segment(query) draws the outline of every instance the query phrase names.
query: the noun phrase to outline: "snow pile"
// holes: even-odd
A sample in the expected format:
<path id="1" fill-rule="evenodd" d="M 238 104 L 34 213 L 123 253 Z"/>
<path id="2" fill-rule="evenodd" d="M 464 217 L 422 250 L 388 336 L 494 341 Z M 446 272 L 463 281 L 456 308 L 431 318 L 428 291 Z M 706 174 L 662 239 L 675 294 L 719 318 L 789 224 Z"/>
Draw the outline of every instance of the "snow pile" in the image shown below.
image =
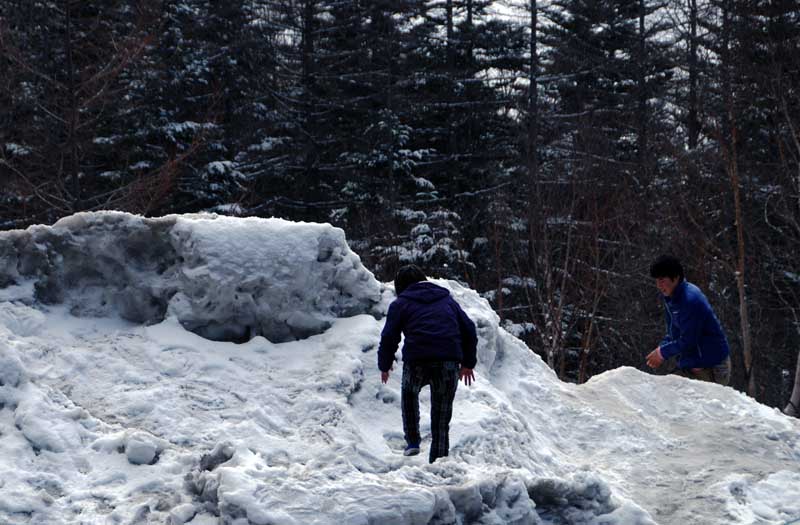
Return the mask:
<path id="1" fill-rule="evenodd" d="M 236 219 L 213 215 L 172 216 L 150 219 L 118 212 L 80 213 L 59 221 L 52 227 L 36 226 L 23 231 L 0 233 L 0 300 L 36 300 L 46 304 L 66 303 L 75 316 L 103 316 L 115 313 L 132 322 L 151 324 L 162 321 L 168 314 L 175 317 L 188 329 L 214 340 L 243 340 L 259 334 L 277 342 L 302 338 L 326 330 L 334 318 L 371 312 L 380 299 L 380 286 L 346 244 L 343 231 L 328 225 L 292 223 L 278 219 Z"/>
<path id="2" fill-rule="evenodd" d="M 751 475 L 734 474 L 721 484 L 722 489 L 727 491 L 734 497 L 727 502 L 729 514 L 737 518 L 738 523 L 779 523 L 787 525 L 798 522 L 800 515 L 800 473 L 794 472 L 781 471 L 777 473 L 767 475 L 760 480 Z"/>
<path id="3" fill-rule="evenodd" d="M 336 318 L 329 299 L 323 301 L 328 328 L 305 339 L 279 342 L 258 335 L 243 343 L 210 341 L 186 329 L 170 304 L 162 321 L 146 326 L 116 318 L 74 317 L 75 304 L 45 305 L 30 299 L 0 302 L 0 500 L 0 522 L 12 524 L 105 523 L 158 523 L 203 525 L 410 524 L 563 524 L 612 525 L 710 523 L 779 525 L 800 517 L 800 424 L 728 388 L 671 377 L 652 376 L 630 368 L 613 370 L 579 386 L 562 383 L 524 344 L 498 326 L 498 319 L 485 300 L 454 282 L 438 282 L 448 288 L 478 326 L 479 339 L 477 381 L 472 387 L 458 386 L 451 429 L 451 456 L 427 464 L 429 390 L 422 391 L 422 455 L 403 457 L 399 363 L 386 386 L 380 383 L 375 354 L 382 323 L 369 313 Z M 229 287 L 256 269 L 246 256 L 281 259 L 256 247 L 223 244 L 247 236 L 276 249 L 282 244 L 259 237 L 263 222 L 231 220 L 229 240 L 214 230 L 218 219 L 175 217 L 168 238 L 185 238 L 194 259 L 157 282 L 186 297 L 184 268 L 205 267 L 199 274 L 230 276 Z M 295 235 L 282 238 L 293 258 L 338 268 L 313 241 L 317 225 L 283 225 Z M 351 276 L 358 283 L 352 296 L 376 302 L 379 284 Z M 302 297 L 283 301 L 292 308 L 320 312 L 316 297 L 304 291 Z M 63 296 L 89 297 L 86 283 L 74 283 Z M 17 274 L 6 282 L 21 294 L 27 287 Z M 329 290 L 332 284 L 307 282 L 310 288 Z M 276 276 L 265 288 L 278 289 L 284 281 Z M 328 270 L 324 278 L 339 280 L 339 270 Z M 309 268 L 302 272 L 322 275 L 325 269 Z M 376 307 L 385 312 L 385 299 Z"/>

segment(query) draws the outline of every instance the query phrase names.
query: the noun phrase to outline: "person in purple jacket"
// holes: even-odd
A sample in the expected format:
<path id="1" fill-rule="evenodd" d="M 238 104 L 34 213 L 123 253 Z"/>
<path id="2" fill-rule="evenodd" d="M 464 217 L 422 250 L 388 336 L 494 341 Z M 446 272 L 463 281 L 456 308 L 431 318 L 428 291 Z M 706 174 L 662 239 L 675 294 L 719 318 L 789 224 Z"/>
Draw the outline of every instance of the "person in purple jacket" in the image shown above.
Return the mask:
<path id="1" fill-rule="evenodd" d="M 403 371 L 401 385 L 401 406 L 404 434 L 407 445 L 404 452 L 407 457 L 420 453 L 421 438 L 419 428 L 419 392 L 426 384 L 431 386 L 431 428 L 432 440 L 429 456 L 430 463 L 449 454 L 449 430 L 454 400 L 459 378 L 469 386 L 474 380 L 474 368 L 476 364 L 477 335 L 474 324 L 446 289 L 427 281 L 425 275 L 417 266 L 409 265 L 399 269 L 394 282 L 397 299 L 390 304 L 378 351 L 378 364 L 383 384 L 388 381 L 402 333 L 405 337 L 402 351 L 403 359 Z"/>
<path id="2" fill-rule="evenodd" d="M 695 285 L 685 280 L 683 267 L 677 258 L 667 255 L 661 255 L 651 266 L 650 273 L 656 282 L 656 286 L 663 295 L 666 315 L 667 334 L 658 347 L 647 355 L 646 363 L 652 368 L 658 368 L 666 360 L 673 356 L 679 356 L 678 367 L 673 373 L 686 377 L 727 385 L 729 381 L 731 367 L 729 346 L 719 321 L 702 291 Z"/>

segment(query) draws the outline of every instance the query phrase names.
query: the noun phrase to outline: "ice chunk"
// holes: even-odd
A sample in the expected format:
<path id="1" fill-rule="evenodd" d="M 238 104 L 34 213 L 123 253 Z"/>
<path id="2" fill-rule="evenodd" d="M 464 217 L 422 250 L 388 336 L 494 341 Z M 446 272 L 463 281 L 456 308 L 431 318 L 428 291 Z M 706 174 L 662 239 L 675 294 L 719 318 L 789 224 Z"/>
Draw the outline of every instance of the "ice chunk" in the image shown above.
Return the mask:
<path id="1" fill-rule="evenodd" d="M 156 444 L 146 439 L 132 438 L 125 447 L 125 454 L 128 458 L 129 462 L 134 465 L 148 465 L 152 463 L 156 456 Z"/>

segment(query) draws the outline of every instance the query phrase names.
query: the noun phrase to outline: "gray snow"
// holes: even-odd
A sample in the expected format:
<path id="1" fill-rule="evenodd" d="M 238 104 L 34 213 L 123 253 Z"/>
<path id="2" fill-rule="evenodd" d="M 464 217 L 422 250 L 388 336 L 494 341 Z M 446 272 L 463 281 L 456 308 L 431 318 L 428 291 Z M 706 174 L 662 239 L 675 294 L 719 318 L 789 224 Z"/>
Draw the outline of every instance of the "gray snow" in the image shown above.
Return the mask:
<path id="1" fill-rule="evenodd" d="M 380 287 L 346 243 L 343 230 L 324 225 L 297 224 L 277 219 L 235 219 L 213 215 L 174 216 L 152 219 L 117 212 L 81 213 L 61 220 L 51 227 L 41 226 L 0 234 L 0 299 L 47 304 L 67 304 L 72 315 L 88 317 L 115 314 L 135 323 L 154 324 L 164 320 L 168 314 L 178 319 L 185 328 L 215 340 L 245 340 L 260 334 L 274 342 L 304 338 L 325 331 L 334 318 L 371 312 L 380 300 Z"/>

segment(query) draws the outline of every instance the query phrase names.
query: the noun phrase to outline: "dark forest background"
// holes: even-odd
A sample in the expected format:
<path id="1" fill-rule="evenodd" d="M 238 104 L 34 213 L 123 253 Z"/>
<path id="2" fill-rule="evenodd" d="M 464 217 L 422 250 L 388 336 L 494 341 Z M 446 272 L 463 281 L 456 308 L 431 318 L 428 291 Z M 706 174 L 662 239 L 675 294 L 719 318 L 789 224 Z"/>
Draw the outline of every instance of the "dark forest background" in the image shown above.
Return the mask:
<path id="1" fill-rule="evenodd" d="M 566 380 L 581 382 L 606 369 L 626 365 L 644 369 L 644 358 L 665 332 L 659 296 L 648 274 L 649 262 L 662 251 L 683 259 L 689 279 L 705 290 L 728 335 L 734 358 L 733 386 L 770 405 L 784 407 L 793 388 L 800 337 L 800 4 L 786 0 L 506 0 L 141 0 L 0 0 L 0 229 L 23 228 L 84 210 L 114 209 L 149 215 L 202 211 L 329 222 L 346 230 L 351 246 L 379 279 L 390 280 L 399 266 L 413 261 L 431 275 L 466 281 L 490 300 L 506 327 L 523 339 Z"/>

